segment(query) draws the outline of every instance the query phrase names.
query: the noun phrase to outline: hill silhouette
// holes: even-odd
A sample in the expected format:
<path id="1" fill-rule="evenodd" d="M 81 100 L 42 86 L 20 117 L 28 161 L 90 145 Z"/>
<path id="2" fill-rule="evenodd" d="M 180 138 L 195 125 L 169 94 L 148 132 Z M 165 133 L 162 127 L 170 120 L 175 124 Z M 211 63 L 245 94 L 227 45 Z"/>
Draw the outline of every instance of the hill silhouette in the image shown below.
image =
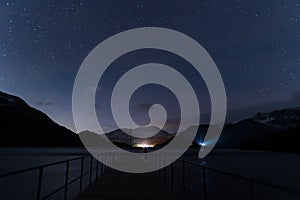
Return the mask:
<path id="1" fill-rule="evenodd" d="M 300 108 L 296 107 L 297 108 L 288 108 L 277 110 L 271 112 L 265 113 L 257 113 L 254 117 L 247 119 L 234 123 L 229 123 L 224 126 L 222 133 L 216 145 L 216 148 L 234 148 L 251 150 L 255 150 L 276 151 L 285 152 L 300 153 L 300 147 L 298 143 L 300 140 Z M 201 144 L 205 135 L 207 131 L 208 125 L 200 125 L 198 128 L 198 132 L 196 137 L 194 141 L 195 144 Z"/>
<path id="2" fill-rule="evenodd" d="M 105 134 L 106 138 L 102 136 L 92 132 L 88 131 L 84 131 L 80 133 L 81 139 L 86 140 L 90 146 L 98 146 L 97 144 L 101 143 L 101 140 L 108 138 L 109 140 L 118 146 L 125 147 L 131 146 L 135 146 L 139 144 L 150 144 L 159 145 L 163 144 L 174 136 L 163 130 L 160 130 L 156 127 L 151 126 L 149 127 L 140 127 L 136 129 L 126 129 L 125 132 L 120 129 L 115 130 Z M 148 138 L 141 138 L 132 136 L 127 134 L 126 132 L 130 133 L 139 131 L 138 132 L 142 135 L 147 135 L 147 131 L 152 132 L 153 129 L 157 131 L 158 133 Z"/>
<path id="3" fill-rule="evenodd" d="M 43 146 L 41 147 L 50 146 L 62 146 L 66 147 L 71 146 L 82 146 L 80 139 L 77 134 L 74 133 L 70 130 L 64 127 L 59 125 L 42 112 L 29 106 L 25 101 L 18 97 L 4 93 L 0 91 L 0 109 L 1 135 L 0 146 L 22 146 L 26 147 L 31 146 Z"/>
<path id="4" fill-rule="evenodd" d="M 0 109 L 1 135 L 0 146 L 36 147 L 82 147 L 83 145 L 80 139 L 79 135 L 84 135 L 95 141 L 91 146 L 97 146 L 97 140 L 107 139 L 89 131 L 82 132 L 78 135 L 66 128 L 57 124 L 44 113 L 36 109 L 29 106 L 25 101 L 18 97 L 4 93 L 0 91 Z M 224 127 L 221 136 L 216 144 L 216 148 L 231 148 L 253 150 L 261 150 L 300 153 L 300 147 L 298 143 L 300 140 L 300 108 L 287 108 L 267 113 L 259 113 L 251 118 L 234 123 L 227 123 Z M 107 138 L 119 146 L 127 146 L 139 144 L 154 144 L 161 147 L 171 141 L 175 134 L 171 134 L 161 129 L 158 133 L 149 138 L 142 138 L 130 136 L 118 128 L 117 130 L 105 134 Z M 193 143 L 197 146 L 202 144 L 208 125 L 200 125 L 196 136 Z M 157 131 L 158 127 L 140 127 L 136 129 L 127 130 L 143 136 L 147 135 L 147 132 Z"/>

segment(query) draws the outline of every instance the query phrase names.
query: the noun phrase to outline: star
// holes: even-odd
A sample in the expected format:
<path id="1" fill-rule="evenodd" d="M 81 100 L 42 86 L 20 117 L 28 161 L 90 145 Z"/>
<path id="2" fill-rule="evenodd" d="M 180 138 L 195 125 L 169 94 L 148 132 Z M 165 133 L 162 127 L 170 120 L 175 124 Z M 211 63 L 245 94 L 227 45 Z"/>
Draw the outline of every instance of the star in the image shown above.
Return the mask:
<path id="1" fill-rule="evenodd" d="M 199 42 L 210 55 L 218 67 L 228 93 L 229 108 L 236 105 L 246 109 L 249 105 L 262 103 L 273 104 L 278 101 L 284 102 L 287 96 L 292 96 L 295 91 L 299 89 L 298 76 L 300 72 L 299 62 L 300 37 L 299 39 L 300 26 L 299 3 L 290 1 L 271 1 L 265 4 L 256 2 L 248 3 L 244 1 L 226 2 L 208 1 L 191 3 L 175 0 L 170 3 L 156 3 L 144 1 L 121 3 L 123 2 L 99 1 L 95 3 L 87 1 L 72 2 L 68 0 L 63 2 L 47 1 L 35 2 L 30 1 L 3 1 L 0 14 L 0 58 L 1 90 L 11 91 L 26 98 L 30 103 L 36 99 L 57 98 L 62 97 L 63 105 L 53 105 L 53 110 L 47 110 L 47 114 L 53 117 L 62 124 L 72 124 L 71 120 L 61 121 L 60 115 L 72 117 L 71 105 L 72 87 L 77 72 L 81 64 L 90 51 L 103 41 L 113 35 L 133 28 L 158 26 L 175 30 L 187 35 Z M 181 72 L 189 80 L 197 95 L 202 97 L 207 89 L 201 76 L 194 72 L 189 63 L 179 56 L 162 51 L 143 49 L 143 53 L 132 52 L 122 56 L 112 63 L 108 76 L 105 80 L 103 96 L 99 102 L 103 99 L 105 105 L 110 105 L 109 96 L 117 78 L 128 71 L 132 67 L 150 62 L 167 64 Z M 163 97 L 153 95 L 158 93 L 164 95 L 166 102 L 173 102 L 164 89 L 149 89 L 140 96 L 149 103 L 153 103 Z M 107 116 L 107 124 L 114 124 L 113 120 Z M 204 107 L 210 107 L 209 103 L 204 103 Z M 253 112 L 259 111 L 252 108 Z"/>

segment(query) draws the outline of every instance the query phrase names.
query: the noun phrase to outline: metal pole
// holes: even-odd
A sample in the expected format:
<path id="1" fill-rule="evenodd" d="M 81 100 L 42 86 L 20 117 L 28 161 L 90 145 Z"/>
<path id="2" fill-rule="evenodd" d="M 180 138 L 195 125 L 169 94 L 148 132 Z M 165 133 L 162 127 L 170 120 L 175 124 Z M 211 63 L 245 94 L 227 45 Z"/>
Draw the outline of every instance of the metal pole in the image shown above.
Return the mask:
<path id="1" fill-rule="evenodd" d="M 112 155 L 112 165 L 116 164 L 115 163 L 115 152 L 113 150 Z"/>
<path id="2" fill-rule="evenodd" d="M 107 151 L 106 156 L 106 162 L 108 165 L 109 161 L 109 156 Z M 108 166 L 106 164 L 106 173 L 108 170 Z"/>
<path id="3" fill-rule="evenodd" d="M 104 173 L 106 173 L 106 169 L 107 161 L 107 154 L 103 154 L 105 155 L 104 160 L 105 158 L 105 162 L 103 163 L 105 163 L 104 166 Z"/>
<path id="4" fill-rule="evenodd" d="M 104 161 L 103 158 L 103 154 L 99 155 L 101 156 L 101 162 L 102 160 L 101 165 L 100 175 L 104 174 L 103 173 L 103 165 Z"/>
<path id="5" fill-rule="evenodd" d="M 103 154 L 104 158 L 104 162 L 105 161 L 103 166 L 104 168 L 103 174 L 104 173 L 106 173 L 106 169 L 107 155 L 105 154 Z"/>
<path id="6" fill-rule="evenodd" d="M 158 158 L 159 158 L 157 154 L 155 158 L 156 165 L 157 169 L 159 165 L 158 162 Z M 159 179 L 159 175 L 160 171 L 159 173 L 160 170 L 158 168 L 157 173 Z"/>
<path id="7" fill-rule="evenodd" d="M 166 168 L 165 166 L 163 172 L 164 170 L 163 174 L 164 172 L 164 184 L 166 184 Z"/>
<path id="8" fill-rule="evenodd" d="M 186 185 L 185 180 L 185 160 L 182 160 L 182 172 L 183 186 L 183 200 L 185 200 L 185 195 L 186 197 L 185 190 L 185 183 Z"/>
<path id="9" fill-rule="evenodd" d="M 107 165 L 103 164 L 103 173 L 107 172 L 106 171 L 106 166 Z M 103 154 L 103 161 L 105 161 L 104 164 L 106 161 L 106 154 Z"/>
<path id="10" fill-rule="evenodd" d="M 81 160 L 81 164 L 80 179 L 80 190 L 79 188 L 80 192 L 79 191 L 80 194 L 80 196 L 82 192 L 83 180 L 83 171 L 84 167 L 83 169 L 84 165 L 84 157 L 82 157 Z"/>
<path id="11" fill-rule="evenodd" d="M 89 186 L 91 186 L 92 182 L 92 168 L 93 160 L 93 156 L 91 155 L 90 169 L 90 173 Z"/>
<path id="12" fill-rule="evenodd" d="M 44 167 L 42 166 L 40 166 L 39 171 L 38 187 L 37 192 L 37 200 L 40 200 L 41 198 L 41 191 L 42 183 L 43 171 Z"/>
<path id="13" fill-rule="evenodd" d="M 166 184 L 166 167 L 164 167 L 164 184 Z M 166 157 L 164 155 L 164 166 L 166 162 Z"/>
<path id="14" fill-rule="evenodd" d="M 172 163 L 171 166 L 171 192 L 173 195 L 174 191 L 174 165 L 173 167 L 174 163 Z"/>
<path id="15" fill-rule="evenodd" d="M 109 156 L 108 152 L 106 153 L 107 157 L 107 163 L 109 163 Z M 106 164 L 106 171 L 108 171 L 108 166 Z"/>
<path id="16" fill-rule="evenodd" d="M 161 180 L 161 169 L 159 169 L 159 180 Z M 160 164 L 160 157 L 158 157 L 158 164 Z"/>
<path id="17" fill-rule="evenodd" d="M 66 163 L 66 168 L 65 183 L 65 187 L 64 196 L 64 200 L 68 199 L 67 198 L 67 194 L 68 184 L 69 170 L 69 160 L 67 160 Z"/>
<path id="18" fill-rule="evenodd" d="M 96 167 L 96 180 L 97 180 L 99 175 L 98 174 L 99 163 L 98 159 L 98 155 L 97 154 Z"/>

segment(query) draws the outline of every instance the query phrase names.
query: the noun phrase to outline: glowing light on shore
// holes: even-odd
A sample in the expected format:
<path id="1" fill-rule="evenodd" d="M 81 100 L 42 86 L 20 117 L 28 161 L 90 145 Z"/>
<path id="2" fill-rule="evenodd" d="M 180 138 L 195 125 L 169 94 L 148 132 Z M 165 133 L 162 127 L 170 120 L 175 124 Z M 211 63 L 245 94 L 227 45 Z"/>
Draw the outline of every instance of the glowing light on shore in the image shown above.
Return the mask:
<path id="1" fill-rule="evenodd" d="M 206 146 L 206 143 L 199 142 L 198 144 L 202 146 Z"/>
<path id="2" fill-rule="evenodd" d="M 133 146 L 135 147 L 146 148 L 150 148 L 156 146 L 152 144 L 137 144 Z"/>

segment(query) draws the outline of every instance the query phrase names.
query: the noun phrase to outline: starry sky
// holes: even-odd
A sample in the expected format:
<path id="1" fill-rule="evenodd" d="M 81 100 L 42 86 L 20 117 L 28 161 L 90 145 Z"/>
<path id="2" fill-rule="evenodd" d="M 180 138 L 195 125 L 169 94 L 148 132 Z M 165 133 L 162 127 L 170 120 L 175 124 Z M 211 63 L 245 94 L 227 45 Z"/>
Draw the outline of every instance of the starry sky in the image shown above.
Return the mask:
<path id="1" fill-rule="evenodd" d="M 227 121 L 235 121 L 251 116 L 256 113 L 286 107 L 300 106 L 300 1 L 292 0 L 254 1 L 231 0 L 209 1 L 104 1 L 92 0 L 88 1 L 16 0 L 16 1 L 0 1 L 0 90 L 23 98 L 32 106 L 46 113 L 58 123 L 74 130 L 71 105 L 73 84 L 78 70 L 83 60 L 93 48 L 108 37 L 126 30 L 139 27 L 164 27 L 179 31 L 191 37 L 197 41 L 206 49 L 217 65 L 223 78 L 226 89 L 228 101 Z M 202 110 L 200 123 L 206 123 L 209 117 L 210 103 L 207 89 L 203 81 L 186 61 L 171 53 L 149 49 L 131 52 L 118 58 L 105 73 L 102 86 L 97 88 L 96 105 L 97 112 L 104 113 L 104 118 L 98 119 L 107 131 L 114 129 L 115 125 L 109 110 L 110 96 L 114 85 L 123 73 L 135 66 L 150 62 L 156 62 L 166 64 L 175 68 L 187 77 L 197 94 Z M 156 85 L 149 85 L 139 89 L 132 98 L 130 109 L 133 117 L 139 124 L 147 124 L 148 118 L 147 111 L 154 102 L 164 104 L 170 117 L 168 121 L 170 126 L 177 124 L 178 103 L 171 92 L 166 88 Z"/>

